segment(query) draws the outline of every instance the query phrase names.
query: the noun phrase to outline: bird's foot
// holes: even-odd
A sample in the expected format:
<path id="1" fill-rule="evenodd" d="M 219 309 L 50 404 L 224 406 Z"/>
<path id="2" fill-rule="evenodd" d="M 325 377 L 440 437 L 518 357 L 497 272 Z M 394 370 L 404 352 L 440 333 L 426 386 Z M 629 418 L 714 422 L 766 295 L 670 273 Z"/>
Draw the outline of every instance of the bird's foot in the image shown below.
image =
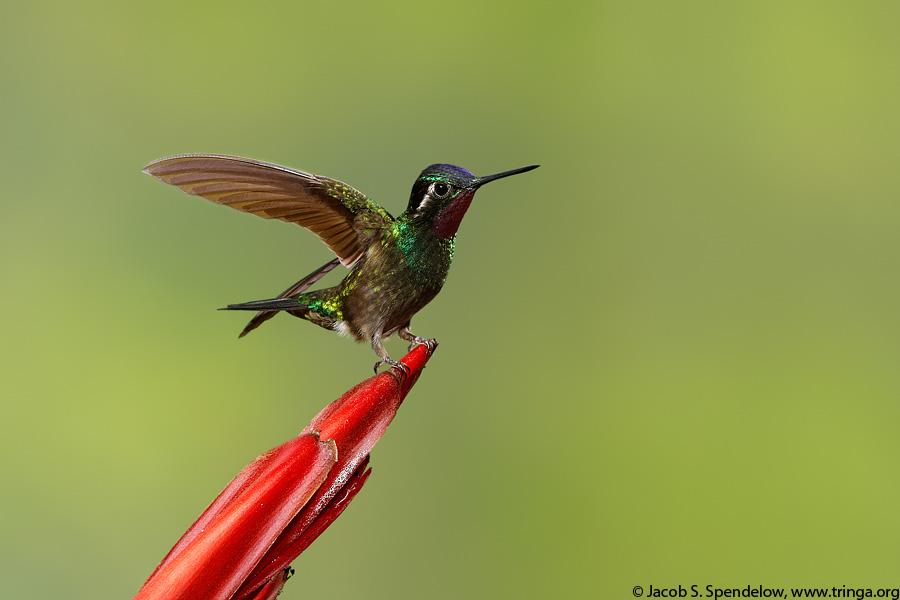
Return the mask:
<path id="1" fill-rule="evenodd" d="M 398 382 L 402 384 L 411 372 L 410 367 L 401 361 L 396 361 L 388 357 L 384 357 L 375 364 L 374 368 L 376 375 L 378 372 L 378 368 L 384 364 L 388 364 L 392 366 L 391 374 L 395 376 L 398 380 Z"/>
<path id="2" fill-rule="evenodd" d="M 437 345 L 436 339 L 424 338 L 418 336 L 414 336 L 410 341 L 410 343 L 408 347 L 408 351 L 411 351 L 415 346 L 420 345 L 425 345 L 427 349 L 429 355 L 433 352 Z"/>

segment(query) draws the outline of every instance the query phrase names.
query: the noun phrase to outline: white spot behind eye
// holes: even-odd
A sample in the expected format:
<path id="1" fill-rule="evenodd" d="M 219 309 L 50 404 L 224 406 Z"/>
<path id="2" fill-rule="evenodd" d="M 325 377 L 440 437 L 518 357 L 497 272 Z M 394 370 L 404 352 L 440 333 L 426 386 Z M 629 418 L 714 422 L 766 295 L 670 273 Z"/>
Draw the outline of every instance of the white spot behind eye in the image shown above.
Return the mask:
<path id="1" fill-rule="evenodd" d="M 427 207 L 430 203 L 436 199 L 443 200 L 450 196 L 452 192 L 452 186 L 444 182 L 436 181 L 429 185 L 428 189 L 425 195 L 424 195 L 417 208 L 420 211 Z M 443 196 L 436 195 L 435 188 L 436 184 L 442 184 L 447 186 L 447 193 Z"/>

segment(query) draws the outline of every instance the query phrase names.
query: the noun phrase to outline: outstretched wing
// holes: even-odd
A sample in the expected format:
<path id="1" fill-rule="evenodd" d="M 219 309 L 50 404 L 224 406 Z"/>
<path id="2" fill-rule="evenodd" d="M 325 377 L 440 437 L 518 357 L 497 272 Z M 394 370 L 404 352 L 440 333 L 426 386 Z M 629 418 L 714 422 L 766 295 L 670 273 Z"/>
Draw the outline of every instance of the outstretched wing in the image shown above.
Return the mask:
<path id="1" fill-rule="evenodd" d="M 192 154 L 168 157 L 150 163 L 142 171 L 189 194 L 201 196 L 213 202 L 269 219 L 273 218 L 303 226 L 318 235 L 346 267 L 352 265 L 363 253 L 376 231 L 394 220 L 389 213 L 352 187 L 336 180 L 250 159 L 229 156 Z"/>

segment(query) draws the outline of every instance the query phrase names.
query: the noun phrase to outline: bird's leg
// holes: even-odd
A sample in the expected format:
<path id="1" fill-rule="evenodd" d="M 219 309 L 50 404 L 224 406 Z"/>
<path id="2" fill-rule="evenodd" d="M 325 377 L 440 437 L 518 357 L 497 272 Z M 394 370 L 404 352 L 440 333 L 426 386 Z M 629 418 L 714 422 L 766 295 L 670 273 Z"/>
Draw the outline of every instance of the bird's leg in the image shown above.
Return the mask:
<path id="1" fill-rule="evenodd" d="M 377 374 L 380 365 L 389 364 L 400 372 L 400 376 L 394 375 L 398 378 L 398 382 L 402 384 L 410 372 L 410 369 L 404 362 L 392 360 L 381 342 L 381 334 L 377 333 L 372 336 L 371 344 L 372 348 L 381 360 L 375 364 L 374 369 Z"/>
<path id="2" fill-rule="evenodd" d="M 415 345 L 421 344 L 426 345 L 429 354 L 431 354 L 437 345 L 436 339 L 424 338 L 414 335 L 410 330 L 408 322 L 406 325 L 399 329 L 398 336 L 409 343 L 408 351 L 412 349 Z"/>

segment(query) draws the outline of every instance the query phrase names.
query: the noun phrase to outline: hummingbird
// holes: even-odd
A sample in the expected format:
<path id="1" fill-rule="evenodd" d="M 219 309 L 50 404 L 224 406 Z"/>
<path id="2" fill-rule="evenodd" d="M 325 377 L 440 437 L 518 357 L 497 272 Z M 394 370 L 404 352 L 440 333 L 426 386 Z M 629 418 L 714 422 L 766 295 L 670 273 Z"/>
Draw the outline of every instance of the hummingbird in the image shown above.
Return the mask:
<path id="1" fill-rule="evenodd" d="M 480 177 L 458 166 L 437 163 L 425 168 L 414 182 L 406 210 L 397 218 L 353 187 L 333 179 L 256 160 L 222 155 L 186 154 L 159 159 L 146 166 L 142 171 L 185 192 L 241 211 L 302 226 L 317 235 L 336 256 L 274 298 L 229 305 L 221 310 L 258 311 L 238 337 L 242 337 L 281 311 L 362 342 L 367 340 L 379 359 L 374 370 L 387 363 L 407 373 L 406 365 L 390 358 L 382 341 L 395 333 L 411 346 L 425 344 L 431 352 L 437 341 L 412 334 L 410 327 L 411 318 L 434 298 L 443 287 L 453 256 L 457 231 L 476 191 L 486 183 L 538 168 L 533 165 Z M 335 287 L 306 291 L 340 263 L 351 270 Z"/>

